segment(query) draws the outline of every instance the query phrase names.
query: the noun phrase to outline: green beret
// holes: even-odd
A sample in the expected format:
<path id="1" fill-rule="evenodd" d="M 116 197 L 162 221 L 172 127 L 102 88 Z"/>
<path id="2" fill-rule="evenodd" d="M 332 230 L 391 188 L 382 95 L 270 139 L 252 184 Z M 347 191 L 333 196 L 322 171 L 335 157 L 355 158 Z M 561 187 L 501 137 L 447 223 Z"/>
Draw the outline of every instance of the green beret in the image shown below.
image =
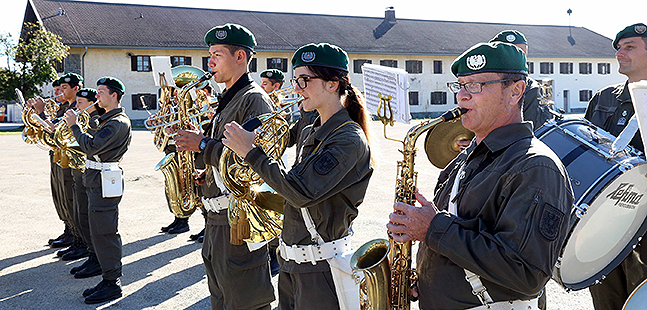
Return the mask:
<path id="1" fill-rule="evenodd" d="M 68 83 L 78 84 L 79 82 L 83 82 L 83 77 L 78 74 L 70 72 L 64 75 L 59 78 L 59 83 Z"/>
<path id="2" fill-rule="evenodd" d="M 523 33 L 520 32 L 515 30 L 504 30 L 499 33 L 493 38 L 488 42 L 504 42 L 514 44 L 528 44 L 526 39 Z"/>
<path id="3" fill-rule="evenodd" d="M 55 79 L 52 83 L 52 87 L 56 87 L 60 86 L 60 77 L 59 79 Z"/>
<path id="4" fill-rule="evenodd" d="M 349 60 L 346 52 L 338 46 L 327 43 L 321 43 L 317 44 L 311 43 L 301 47 L 296 51 L 291 60 L 293 68 L 301 66 L 320 66 L 338 69 L 348 72 L 349 71 L 348 64 Z"/>
<path id="5" fill-rule="evenodd" d="M 260 75 L 261 78 L 265 78 L 277 80 L 282 81 L 284 80 L 284 76 L 283 72 L 277 69 L 268 69 L 263 71 L 262 71 Z"/>
<path id="6" fill-rule="evenodd" d="M 224 25 L 214 27 L 207 32 L 204 39 L 205 42 L 208 46 L 216 44 L 228 44 L 242 46 L 253 50 L 256 45 L 256 41 L 254 35 L 246 28 L 240 25 L 228 23 Z"/>
<path id="7" fill-rule="evenodd" d="M 454 75 L 458 77 L 479 73 L 489 72 L 506 73 L 516 73 L 527 74 L 528 70 L 527 66 L 525 53 L 517 47 L 511 44 L 500 42 L 494 42 L 490 43 L 479 43 L 473 46 L 453 61 L 451 66 L 451 70 Z"/>
<path id="8" fill-rule="evenodd" d="M 96 95 L 97 93 L 95 89 L 89 88 L 83 88 L 79 90 L 78 90 L 76 94 L 77 97 L 82 97 L 94 102 L 95 100 L 96 102 Z"/>
<path id="9" fill-rule="evenodd" d="M 104 85 L 112 88 L 121 92 L 121 93 L 125 93 L 125 87 L 123 83 L 119 80 L 113 77 L 106 76 L 101 78 L 97 81 L 97 86 L 102 85 Z"/>
<path id="10" fill-rule="evenodd" d="M 617 34 L 615 39 L 613 42 L 613 47 L 617 50 L 619 49 L 618 46 L 619 41 L 624 38 L 635 37 L 647 37 L 647 26 L 641 22 L 637 24 L 631 25 L 625 28 Z"/>

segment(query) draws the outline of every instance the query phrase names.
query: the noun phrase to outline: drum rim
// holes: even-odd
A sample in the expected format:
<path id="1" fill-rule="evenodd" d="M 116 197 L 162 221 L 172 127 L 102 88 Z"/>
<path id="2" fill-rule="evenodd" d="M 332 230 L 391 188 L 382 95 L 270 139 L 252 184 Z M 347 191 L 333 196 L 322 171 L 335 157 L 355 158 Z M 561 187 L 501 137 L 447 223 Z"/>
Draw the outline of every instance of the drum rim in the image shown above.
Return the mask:
<path id="1" fill-rule="evenodd" d="M 625 259 L 634 248 L 637 243 L 641 240 L 647 230 L 647 218 L 646 216 L 634 235 L 619 254 L 608 264 L 599 271 L 582 281 L 575 283 L 564 283 L 560 267 L 563 257 L 564 251 L 574 231 L 582 218 L 577 218 L 573 224 L 564 242 L 560 251 L 560 255 L 558 261 L 553 271 L 553 278 L 562 286 L 568 290 L 577 291 L 588 287 L 602 280 Z M 588 201 L 590 203 L 596 199 L 606 188 L 621 176 L 629 171 L 647 164 L 644 157 L 631 157 L 643 160 L 641 163 L 634 164 L 632 168 L 617 174 L 611 180 Z M 588 191 L 578 202 L 582 202 L 588 193 Z M 571 220 L 575 215 L 575 208 L 571 214 Z M 606 174 L 613 170 L 618 171 L 617 169 L 609 169 Z M 600 177 L 597 181 L 602 180 Z M 617 165 L 612 166 L 616 167 Z"/>
<path id="2" fill-rule="evenodd" d="M 622 308 L 622 310 L 626 310 L 626 308 L 633 295 L 644 285 L 647 287 L 647 279 L 646 279 L 638 285 L 631 293 L 625 302 Z M 631 310 L 630 308 L 629 310 Z"/>

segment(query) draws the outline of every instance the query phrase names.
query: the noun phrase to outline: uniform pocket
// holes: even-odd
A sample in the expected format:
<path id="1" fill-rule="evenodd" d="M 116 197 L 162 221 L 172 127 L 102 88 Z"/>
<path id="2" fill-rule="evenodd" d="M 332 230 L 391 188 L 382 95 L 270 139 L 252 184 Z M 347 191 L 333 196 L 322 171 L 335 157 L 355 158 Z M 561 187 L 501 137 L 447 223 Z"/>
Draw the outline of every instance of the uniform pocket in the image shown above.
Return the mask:
<path id="1" fill-rule="evenodd" d="M 92 232 L 98 234 L 113 234 L 117 233 L 118 229 L 118 211 L 116 207 L 112 208 L 108 208 L 94 209 L 89 212 L 89 217 L 90 227 Z"/>
<path id="2" fill-rule="evenodd" d="M 255 251 L 249 252 L 246 244 L 238 246 L 232 244 L 231 254 L 226 262 L 230 270 L 245 270 L 255 268 L 263 265 L 268 263 L 269 257 L 266 249 L 260 249 Z"/>

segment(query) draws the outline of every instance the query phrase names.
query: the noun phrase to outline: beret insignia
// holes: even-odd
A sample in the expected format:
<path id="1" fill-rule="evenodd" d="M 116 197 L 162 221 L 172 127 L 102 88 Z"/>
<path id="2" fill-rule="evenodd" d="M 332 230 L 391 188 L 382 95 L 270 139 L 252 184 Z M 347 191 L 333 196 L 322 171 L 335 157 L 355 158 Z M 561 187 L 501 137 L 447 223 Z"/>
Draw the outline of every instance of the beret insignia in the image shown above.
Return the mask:
<path id="1" fill-rule="evenodd" d="M 267 78 L 271 78 L 273 75 L 273 73 L 272 72 L 268 72 L 265 74 L 269 77 Z"/>
<path id="2" fill-rule="evenodd" d="M 225 30 L 219 30 L 215 32 L 215 37 L 220 40 L 224 40 L 227 36 L 227 31 Z"/>
<path id="3" fill-rule="evenodd" d="M 63 80 L 67 83 L 69 83 L 71 80 L 71 78 L 69 77 L 67 77 Z"/>
<path id="4" fill-rule="evenodd" d="M 470 56 L 466 59 L 466 63 L 468 68 L 474 71 L 477 71 L 483 68 L 486 64 L 486 60 L 485 55 L 479 54 L 481 55 L 474 55 Z"/>
<path id="5" fill-rule="evenodd" d="M 506 40 L 509 42 L 513 42 L 517 39 L 516 38 L 513 34 L 510 34 L 506 36 Z"/>
<path id="6" fill-rule="evenodd" d="M 81 94 L 83 97 L 88 96 L 88 92 L 84 92 L 86 91 L 82 92 Z"/>
<path id="7" fill-rule="evenodd" d="M 105 77 L 100 79 L 99 80 L 100 83 L 105 83 L 106 82 L 106 78 Z"/>
<path id="8" fill-rule="evenodd" d="M 638 34 L 643 34 L 647 31 L 647 27 L 644 25 L 637 25 L 634 27 L 634 31 Z"/>
<path id="9" fill-rule="evenodd" d="M 315 60 L 316 56 L 315 52 L 303 52 L 301 56 L 302 61 L 307 62 L 311 62 Z"/>

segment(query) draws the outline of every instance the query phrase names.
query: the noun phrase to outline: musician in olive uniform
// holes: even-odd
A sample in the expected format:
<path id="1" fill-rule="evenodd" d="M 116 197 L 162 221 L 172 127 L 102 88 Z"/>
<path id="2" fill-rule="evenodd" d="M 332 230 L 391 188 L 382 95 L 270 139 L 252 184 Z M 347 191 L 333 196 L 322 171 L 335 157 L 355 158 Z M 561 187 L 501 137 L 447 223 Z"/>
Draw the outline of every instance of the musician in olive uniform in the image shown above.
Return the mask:
<path id="1" fill-rule="evenodd" d="M 608 86 L 598 91 L 590 101 L 585 114 L 585 118 L 616 137 L 626 128 L 632 130 L 628 125 L 634 113 L 634 109 L 628 88 L 628 83 L 647 80 L 647 28 L 645 24 L 639 23 L 627 27 L 618 33 L 613 43 L 613 47 L 617 50 L 616 55 L 619 65 L 619 73 L 627 76 L 628 80 L 623 83 Z M 641 243 L 598 285 L 594 285 L 589 287 L 593 299 L 594 309 L 599 310 L 621 309 L 631 293 L 647 276 L 647 246 Z M 632 132 L 625 132 L 630 140 L 630 145 L 637 149 L 644 151 L 641 135 L 640 131 L 636 130 Z"/>
<path id="2" fill-rule="evenodd" d="M 350 226 L 357 215 L 373 171 L 368 138 L 368 117 L 361 92 L 351 85 L 348 73 L 348 56 L 341 48 L 327 43 L 302 45 L 293 55 L 292 62 L 295 77 L 292 81 L 296 92 L 305 98 L 302 104 L 305 111 L 318 110 L 320 117 L 311 125 L 306 127 L 297 146 L 299 151 L 296 164 L 289 171 L 282 169 L 278 163 L 253 144 L 255 133 L 246 131 L 236 122 L 227 125 L 223 143 L 244 159 L 264 181 L 285 199 L 283 228 L 279 248 L 281 267 L 279 275 L 279 309 L 339 309 L 338 294 L 329 261 L 350 248 Z"/>
<path id="3" fill-rule="evenodd" d="M 528 76 L 526 79 L 526 89 L 524 93 L 522 111 L 523 121 L 533 121 L 533 131 L 536 130 L 544 124 L 547 120 L 553 119 L 553 113 L 549 112 L 555 108 L 551 105 L 549 106 L 541 105 L 539 101 L 539 83 L 535 80 Z M 503 42 L 510 43 L 521 49 L 525 53 L 527 58 L 528 52 L 528 43 L 523 33 L 515 30 L 506 30 L 499 33 L 488 42 Z"/>
<path id="4" fill-rule="evenodd" d="M 74 195 L 74 215 L 75 225 L 83 241 L 87 246 L 87 250 L 89 254 L 89 258 L 80 265 L 72 268 L 70 272 L 76 279 L 86 278 L 99 275 L 101 274 L 101 267 L 95 253 L 92 243 L 88 217 L 88 197 L 86 192 L 86 188 L 83 184 L 83 172 L 76 169 L 72 169 L 72 173 L 74 181 L 73 185 Z M 104 109 L 95 104 L 97 91 L 91 88 L 82 88 L 77 93 L 76 107 L 80 111 L 85 111 L 90 117 L 88 127 L 86 132 L 91 135 L 94 135 L 98 122 L 98 118 L 105 113 Z M 62 257 L 64 258 L 72 253 L 68 253 Z"/>
<path id="5" fill-rule="evenodd" d="M 419 293 L 420 309 L 484 309 L 499 306 L 517 309 L 537 309 L 537 298 L 548 281 L 569 229 L 569 216 L 574 199 L 567 171 L 557 156 L 542 142 L 533 136 L 532 124 L 522 121 L 521 104 L 527 72 L 526 58 L 523 51 L 511 44 L 498 42 L 476 44 L 454 60 L 451 69 L 459 82 L 448 83 L 450 90 L 457 94 L 458 106 L 468 111 L 460 118 L 464 127 L 474 132 L 476 136 L 469 147 L 461 152 L 440 174 L 432 203 L 416 192 L 416 198 L 423 207 L 416 207 L 400 202 L 396 203 L 387 228 L 396 242 L 421 241 L 417 257 L 418 286 L 414 294 Z"/>
<path id="6" fill-rule="evenodd" d="M 118 205 L 121 200 L 123 189 L 122 173 L 118 165 L 129 146 L 132 137 L 130 120 L 120 102 L 125 90 L 123 83 L 114 77 L 103 77 L 97 81 L 97 98 L 100 106 L 107 111 L 98 120 L 98 126 L 94 135 L 83 133 L 77 124 L 77 115 L 73 110 L 65 113 L 65 120 L 72 130 L 81 150 L 87 154 L 86 169 L 83 176 L 83 180 L 88 198 L 88 220 L 93 247 L 102 270 L 103 279 L 98 285 L 83 292 L 86 303 L 91 304 L 98 303 L 118 298 L 122 295 L 119 278 L 122 274 L 122 245 L 120 236 L 118 232 Z"/>
<path id="7" fill-rule="evenodd" d="M 265 92 L 269 94 L 273 92 L 282 88 L 284 81 L 284 73 L 277 69 L 268 69 L 260 72 L 261 81 L 260 86 Z"/>
<path id="8" fill-rule="evenodd" d="M 272 111 L 273 104 L 267 94 L 249 77 L 248 68 L 256 42 L 252 33 L 245 27 L 234 24 L 227 24 L 211 28 L 205 35 L 205 42 L 209 47 L 210 59 L 208 64 L 216 82 L 225 84 L 226 88 L 220 96 L 216 114 L 212 120 L 209 132 L 204 135 L 195 130 L 180 130 L 175 139 L 177 149 L 202 153 L 206 167 L 206 180 L 202 189 L 204 207 L 208 212 L 202 254 L 206 270 L 211 298 L 211 309 L 270 309 L 270 303 L 275 299 L 270 279 L 268 263 L 269 258 L 266 245 L 252 251 L 245 245 L 231 245 L 230 240 L 230 230 L 227 214 L 229 198 L 217 172 L 221 153 L 223 149 L 222 139 L 225 125 L 231 121 L 244 122 L 255 116 Z"/>

